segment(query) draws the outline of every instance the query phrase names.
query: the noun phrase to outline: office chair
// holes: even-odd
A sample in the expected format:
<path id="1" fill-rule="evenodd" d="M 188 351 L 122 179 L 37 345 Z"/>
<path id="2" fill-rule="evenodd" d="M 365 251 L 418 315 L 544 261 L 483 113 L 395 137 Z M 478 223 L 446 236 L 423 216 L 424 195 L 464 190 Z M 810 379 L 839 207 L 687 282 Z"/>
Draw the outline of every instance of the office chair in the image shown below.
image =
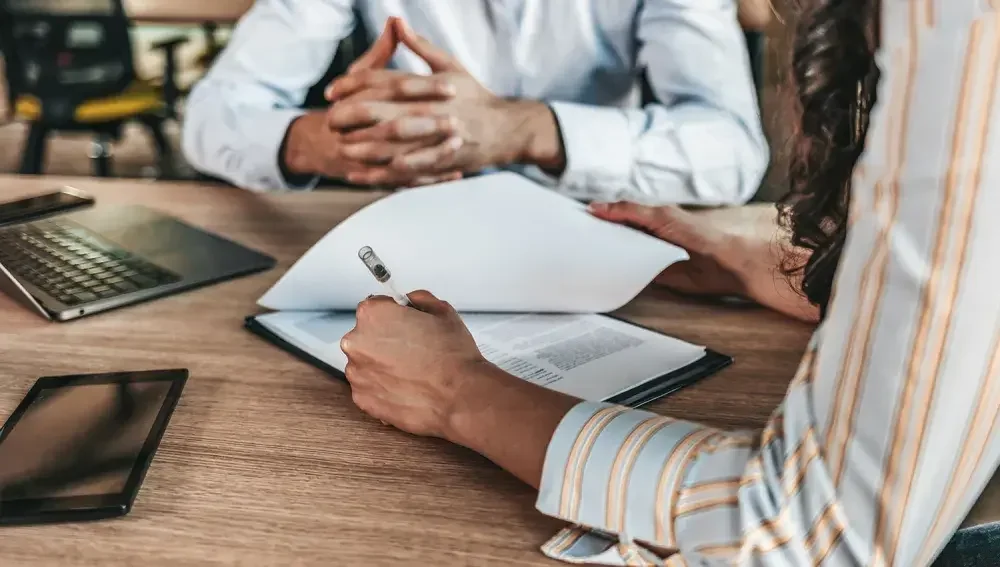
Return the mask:
<path id="1" fill-rule="evenodd" d="M 18 66 L 16 54 L 8 40 L 8 36 L 1 31 L 6 29 L 8 17 L 0 5 L 0 55 L 3 55 L 5 69 Z M 7 112 L 3 118 L 5 122 L 13 118 L 14 110 L 18 89 L 17 84 L 12 80 L 8 80 L 5 91 L 7 107 Z"/>
<path id="2" fill-rule="evenodd" d="M 153 48 L 164 52 L 165 68 L 160 84 L 136 77 L 130 37 L 131 26 L 120 0 L 0 0 L 0 36 L 7 59 L 6 76 L 13 93 L 15 118 L 31 124 L 21 155 L 20 174 L 41 174 L 48 136 L 57 131 L 80 131 L 93 133 L 90 155 L 94 174 L 103 178 L 111 175 L 111 143 L 120 139 L 124 124 L 133 121 L 143 124 L 150 133 L 156 149 L 161 174 L 172 170 L 173 154 L 162 127 L 165 120 L 176 117 L 177 86 L 175 49 L 187 38 L 173 38 L 154 44 Z"/>
<path id="3" fill-rule="evenodd" d="M 202 26 L 202 30 L 205 41 L 205 48 L 196 61 L 197 66 L 201 69 L 203 73 L 207 71 L 224 49 L 225 45 L 218 37 L 218 24 L 214 22 L 205 22 Z"/>

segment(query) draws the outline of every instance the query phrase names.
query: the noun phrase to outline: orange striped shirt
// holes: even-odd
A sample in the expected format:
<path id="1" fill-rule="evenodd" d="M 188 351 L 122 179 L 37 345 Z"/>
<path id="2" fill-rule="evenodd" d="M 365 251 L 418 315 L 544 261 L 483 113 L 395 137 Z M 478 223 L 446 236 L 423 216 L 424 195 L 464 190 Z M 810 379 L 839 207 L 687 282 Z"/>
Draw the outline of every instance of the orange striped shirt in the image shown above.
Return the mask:
<path id="1" fill-rule="evenodd" d="M 565 417 L 550 444 L 538 502 L 539 510 L 573 524 L 543 547 L 548 555 L 569 561 L 613 565 L 909 566 L 930 564 L 960 524 L 1000 463 L 1000 198 L 1000 118 L 997 83 L 1000 70 L 1000 18 L 991 2 L 976 0 L 883 0 L 880 103 L 873 113 L 865 153 L 855 174 L 849 236 L 836 279 L 837 294 L 780 406 L 761 435 L 720 431 L 643 412 L 583 402 Z"/>

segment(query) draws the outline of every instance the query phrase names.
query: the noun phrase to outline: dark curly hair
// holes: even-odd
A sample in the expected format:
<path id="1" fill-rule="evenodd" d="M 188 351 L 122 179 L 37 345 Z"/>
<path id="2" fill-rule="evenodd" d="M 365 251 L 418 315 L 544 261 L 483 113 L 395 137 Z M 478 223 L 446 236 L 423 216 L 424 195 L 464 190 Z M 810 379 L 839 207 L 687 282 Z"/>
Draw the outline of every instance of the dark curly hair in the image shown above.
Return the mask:
<path id="1" fill-rule="evenodd" d="M 874 59 L 878 41 L 879 0 L 801 0 L 793 49 L 789 92 L 793 95 L 792 107 L 797 115 L 796 130 L 793 134 L 788 177 L 791 192 L 778 203 L 780 220 L 791 232 L 792 245 L 807 250 L 808 255 L 789 255 L 784 270 L 788 277 L 801 277 L 801 292 L 825 315 L 842 249 L 846 238 L 852 173 L 863 150 L 868 128 L 869 113 L 876 101 L 876 89 L 879 73 Z"/>

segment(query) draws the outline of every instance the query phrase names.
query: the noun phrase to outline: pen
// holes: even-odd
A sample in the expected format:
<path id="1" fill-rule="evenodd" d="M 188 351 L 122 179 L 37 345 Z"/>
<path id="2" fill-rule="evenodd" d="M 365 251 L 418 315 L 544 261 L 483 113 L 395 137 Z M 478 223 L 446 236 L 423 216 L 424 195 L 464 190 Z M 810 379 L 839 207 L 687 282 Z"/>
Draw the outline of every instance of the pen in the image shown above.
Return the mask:
<path id="1" fill-rule="evenodd" d="M 410 306 L 407 296 L 397 291 L 392 282 L 391 273 L 371 247 L 365 246 L 359 250 L 358 255 L 370 272 L 392 298 L 401 306 Z"/>

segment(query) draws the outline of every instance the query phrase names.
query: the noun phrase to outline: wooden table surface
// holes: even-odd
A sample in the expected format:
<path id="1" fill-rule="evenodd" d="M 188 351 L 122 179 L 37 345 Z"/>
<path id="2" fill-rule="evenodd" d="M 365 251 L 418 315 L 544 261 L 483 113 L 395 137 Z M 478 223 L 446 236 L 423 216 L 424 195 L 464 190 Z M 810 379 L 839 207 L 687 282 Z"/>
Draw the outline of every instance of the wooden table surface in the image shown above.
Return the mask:
<path id="1" fill-rule="evenodd" d="M 124 4 L 126 12 L 132 20 L 142 23 L 185 24 L 197 24 L 210 21 L 222 24 L 230 24 L 236 22 L 253 4 L 254 0 L 125 0 Z"/>
<path id="2" fill-rule="evenodd" d="M 0 176 L 0 201 L 49 190 L 64 182 L 93 192 L 101 203 L 137 203 L 151 206 L 275 256 L 280 261 L 276 270 L 69 323 L 49 323 L 0 294 L 0 416 L 8 415 L 39 376 L 186 366 L 192 374 L 130 516 L 122 519 L 85 524 L 0 529 L 0 556 L 4 565 L 68 566 L 139 565 L 388 565 L 403 561 L 410 565 L 551 565 L 537 549 L 561 524 L 534 511 L 534 492 L 478 455 L 443 442 L 409 436 L 366 418 L 352 404 L 347 386 L 242 330 L 242 317 L 257 310 L 254 302 L 314 241 L 353 211 L 378 196 L 372 193 L 327 191 L 299 194 L 259 195 L 234 189 L 187 184 Z M 779 402 L 811 332 L 809 327 L 756 307 L 721 306 L 677 299 L 661 291 L 646 292 L 620 312 L 627 318 L 735 356 L 736 365 L 653 406 L 655 411 L 726 427 L 759 427 Z"/>

